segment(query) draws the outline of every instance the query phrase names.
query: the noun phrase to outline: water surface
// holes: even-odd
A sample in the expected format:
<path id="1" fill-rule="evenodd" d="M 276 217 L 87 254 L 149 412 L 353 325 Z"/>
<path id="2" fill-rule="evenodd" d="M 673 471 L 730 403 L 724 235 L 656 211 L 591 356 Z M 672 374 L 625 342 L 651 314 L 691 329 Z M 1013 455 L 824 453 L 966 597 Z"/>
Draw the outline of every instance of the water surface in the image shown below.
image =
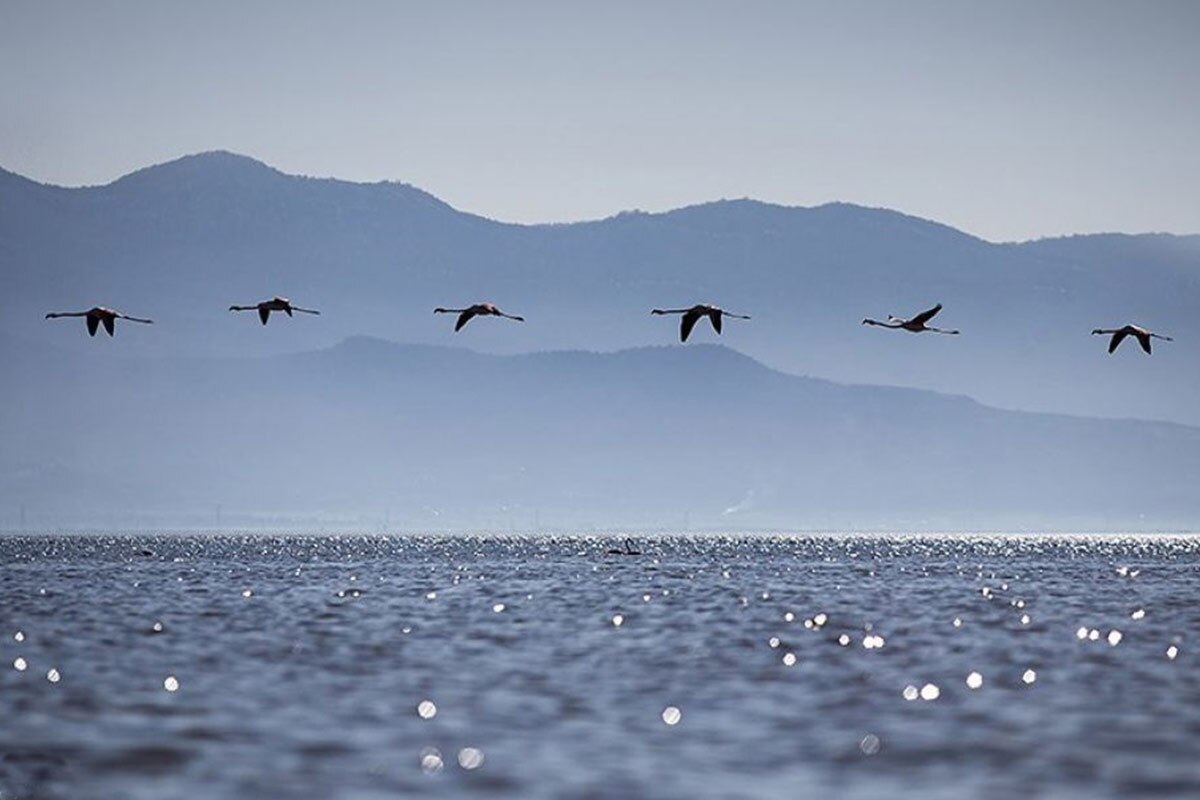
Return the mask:
<path id="1" fill-rule="evenodd" d="M 1195 650 L 1200 629 L 1200 537 L 639 537 L 640 556 L 608 555 L 615 540 L 581 537 L 179 537 L 11 536 L 0 538 L 0 798 L 83 798 L 708 797 L 1200 797 L 1200 676 Z"/>

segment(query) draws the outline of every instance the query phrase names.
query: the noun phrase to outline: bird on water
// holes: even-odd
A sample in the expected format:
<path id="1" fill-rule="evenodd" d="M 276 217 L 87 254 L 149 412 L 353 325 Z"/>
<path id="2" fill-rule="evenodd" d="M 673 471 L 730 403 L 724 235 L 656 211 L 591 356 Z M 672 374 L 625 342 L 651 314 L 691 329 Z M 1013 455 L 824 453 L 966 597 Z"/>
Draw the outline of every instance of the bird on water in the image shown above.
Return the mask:
<path id="1" fill-rule="evenodd" d="M 486 302 L 472 305 L 466 308 L 456 309 L 438 307 L 434 309 L 434 313 L 455 313 L 459 315 L 454 328 L 456 332 L 461 330 L 474 316 L 496 316 L 521 322 L 526 321 L 523 317 L 505 313 L 492 303 Z"/>
<path id="2" fill-rule="evenodd" d="M 1139 326 L 1128 324 L 1120 328 L 1114 329 L 1093 329 L 1092 335 L 1111 335 L 1107 353 L 1113 353 L 1125 338 L 1133 335 L 1147 355 L 1152 353 L 1151 339 L 1155 338 L 1167 341 L 1174 341 L 1171 337 L 1157 334 Z"/>
<path id="3" fill-rule="evenodd" d="M 74 312 L 51 312 L 46 314 L 45 318 L 50 319 L 66 317 L 85 317 L 89 336 L 95 336 L 99 326 L 102 324 L 109 336 L 113 336 L 115 328 L 115 319 L 121 319 L 144 324 L 153 324 L 153 320 L 133 317 L 106 307 L 94 307 L 86 311 Z"/>
<path id="4" fill-rule="evenodd" d="M 276 296 L 268 300 L 252 305 L 233 305 L 229 306 L 229 311 L 257 311 L 262 324 L 266 326 L 272 311 L 286 313 L 290 317 L 296 312 L 319 315 L 321 311 L 296 307 L 286 298 Z"/>
<path id="5" fill-rule="evenodd" d="M 940 302 L 937 305 L 908 319 L 889 315 L 886 322 L 883 322 L 868 318 L 863 320 L 862 324 L 866 325 L 877 326 L 894 329 L 901 329 L 913 333 L 930 332 L 953 335 L 960 334 L 958 330 L 939 329 L 926 324 L 944 308 Z"/>
<path id="6" fill-rule="evenodd" d="M 624 549 L 616 548 L 609 548 L 605 553 L 609 555 L 641 555 L 642 553 L 634 547 L 633 540 L 627 536 L 624 541 Z"/>
<path id="7" fill-rule="evenodd" d="M 653 309 L 650 314 L 658 315 L 681 314 L 680 337 L 681 342 L 686 342 L 697 322 L 702 318 L 707 316 L 717 334 L 722 333 L 722 317 L 730 317 L 740 319 L 750 319 L 750 316 L 731 313 L 711 304 L 699 304 L 689 308 L 677 309 Z"/>

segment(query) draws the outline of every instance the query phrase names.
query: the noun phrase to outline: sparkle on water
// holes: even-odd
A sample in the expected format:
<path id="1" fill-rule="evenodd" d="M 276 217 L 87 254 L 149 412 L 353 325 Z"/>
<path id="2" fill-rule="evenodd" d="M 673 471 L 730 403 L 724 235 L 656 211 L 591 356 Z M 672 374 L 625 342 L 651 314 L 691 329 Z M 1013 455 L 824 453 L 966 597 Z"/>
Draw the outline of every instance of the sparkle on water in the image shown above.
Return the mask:
<path id="1" fill-rule="evenodd" d="M 480 768 L 484 763 L 484 755 L 481 749 L 474 747 L 464 747 L 459 750 L 458 757 L 458 762 L 461 768 L 468 770 L 472 770 Z"/>
<path id="2" fill-rule="evenodd" d="M 422 771 L 427 774 L 431 774 L 439 772 L 443 769 L 444 765 L 440 751 L 438 749 L 429 747 L 422 750 L 419 755 L 419 764 Z"/>
<path id="3" fill-rule="evenodd" d="M 141 797 L 152 774 L 155 796 L 404 796 L 418 793 L 428 772 L 449 796 L 786 796 L 797 785 L 854 798 L 1013 796 L 1113 798 L 1140 795 L 1200 796 L 1193 749 L 1200 677 L 1184 639 L 1199 627 L 1200 537 L 897 536 L 893 537 L 661 537 L 644 547 L 654 559 L 605 560 L 601 537 L 334 537 L 215 536 L 105 537 L 0 537 L 0 622 L 9 632 L 11 672 L 0 673 L 0 716 L 10 748 L 29 741 L 46 753 L 70 753 L 70 765 L 44 783 L 49 800 L 81 796 Z M 12 759 L 1 779 L 21 789 L 21 759 Z M 526 598 L 518 613 L 485 619 L 487 611 L 513 611 L 500 597 Z M 621 629 L 641 597 L 637 624 L 617 635 L 595 618 Z"/>

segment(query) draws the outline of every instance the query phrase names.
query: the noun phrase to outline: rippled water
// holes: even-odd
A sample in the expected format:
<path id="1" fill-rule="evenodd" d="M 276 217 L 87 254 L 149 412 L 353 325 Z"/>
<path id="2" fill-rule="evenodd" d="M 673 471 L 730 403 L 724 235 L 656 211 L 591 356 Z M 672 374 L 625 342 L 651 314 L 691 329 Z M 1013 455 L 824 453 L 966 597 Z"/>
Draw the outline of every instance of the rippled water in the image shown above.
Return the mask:
<path id="1" fill-rule="evenodd" d="M 0 798 L 393 798 L 402 796 L 615 797 L 1200 797 L 1200 538 L 1190 537 L 669 537 L 637 540 L 642 556 L 607 555 L 612 540 L 575 537 L 426 538 L 115 537 L 0 537 Z"/>

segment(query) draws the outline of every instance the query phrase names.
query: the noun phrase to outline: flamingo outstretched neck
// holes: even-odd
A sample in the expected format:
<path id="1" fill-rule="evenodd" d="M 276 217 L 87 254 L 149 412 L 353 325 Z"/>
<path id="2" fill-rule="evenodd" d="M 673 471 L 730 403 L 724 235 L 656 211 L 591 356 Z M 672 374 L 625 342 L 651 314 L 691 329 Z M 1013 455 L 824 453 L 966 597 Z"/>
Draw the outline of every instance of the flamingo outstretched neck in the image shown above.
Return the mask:
<path id="1" fill-rule="evenodd" d="M 651 315 L 663 315 L 678 314 L 682 315 L 680 327 L 680 342 L 686 342 L 699 319 L 707 317 L 718 336 L 722 331 L 722 317 L 730 317 L 740 319 L 750 319 L 750 316 L 732 313 L 711 304 L 698 304 L 689 308 L 669 309 L 660 309 L 656 308 L 651 310 Z"/>
<path id="2" fill-rule="evenodd" d="M 862 320 L 863 325 L 875 326 L 893 329 L 901 329 L 914 333 L 930 332 L 951 335 L 959 335 L 959 330 L 943 329 L 926 324 L 943 309 L 942 303 L 938 303 L 933 307 L 910 318 L 903 318 L 889 315 L 886 322 L 868 318 Z"/>
<path id="3" fill-rule="evenodd" d="M 459 331 L 473 318 L 477 316 L 496 316 L 524 323 L 524 317 L 505 313 L 492 303 L 486 302 L 475 304 L 465 308 L 447 308 L 439 307 L 434 309 L 434 313 L 453 313 L 459 315 L 454 328 L 455 332 Z"/>
<path id="4" fill-rule="evenodd" d="M 67 317 L 84 317 L 89 335 L 94 337 L 101 324 L 109 336 L 113 336 L 115 332 L 115 320 L 122 319 L 143 324 L 153 324 L 153 320 L 130 316 L 106 307 L 94 307 L 86 311 L 72 312 L 50 312 L 45 315 L 45 319 L 51 319 Z"/>
<path id="5" fill-rule="evenodd" d="M 1126 337 L 1133 336 L 1138 342 L 1143 351 L 1147 354 L 1152 354 L 1151 340 L 1156 338 L 1166 341 L 1174 341 L 1171 337 L 1155 333 L 1136 325 L 1128 324 L 1120 328 L 1110 329 L 1094 329 L 1091 335 L 1111 335 L 1107 353 L 1112 354 Z"/>
<path id="6" fill-rule="evenodd" d="M 262 325 L 267 325 L 271 312 L 282 312 L 291 317 L 295 311 L 319 316 L 320 311 L 312 309 L 302 308 L 294 305 L 286 298 L 276 296 L 268 300 L 251 305 L 229 305 L 229 311 L 257 311 Z"/>

